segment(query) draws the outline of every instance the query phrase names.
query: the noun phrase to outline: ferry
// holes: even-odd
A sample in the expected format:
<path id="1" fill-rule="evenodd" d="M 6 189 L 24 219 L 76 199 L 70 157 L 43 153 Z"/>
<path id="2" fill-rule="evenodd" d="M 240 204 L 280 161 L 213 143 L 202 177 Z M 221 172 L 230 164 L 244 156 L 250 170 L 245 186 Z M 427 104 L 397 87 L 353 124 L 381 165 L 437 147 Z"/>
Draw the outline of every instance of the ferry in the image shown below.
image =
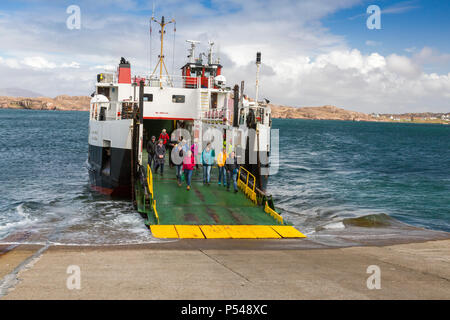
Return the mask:
<path id="1" fill-rule="evenodd" d="M 157 64 L 151 75 L 144 77 L 132 75 L 130 62 L 122 57 L 115 73 L 108 72 L 97 74 L 97 80 L 90 104 L 89 129 L 89 150 L 87 164 L 91 188 L 106 195 L 130 198 L 136 209 L 144 218 L 154 236 L 158 238 L 252 238 L 301 238 L 305 236 L 282 217 L 276 210 L 271 196 L 266 191 L 270 168 L 271 134 L 271 112 L 267 99 L 258 101 L 258 78 L 261 61 L 261 53 L 256 53 L 256 93 L 253 101 L 244 94 L 244 81 L 240 85 L 228 86 L 220 60 L 214 56 L 214 42 L 209 42 L 208 52 L 195 55 L 199 41 L 189 40 L 188 60 L 182 68 L 179 75 L 169 75 L 165 64 L 163 50 L 165 27 L 174 20 L 167 22 L 163 18 L 159 21 L 152 18 L 160 27 L 161 49 Z M 175 178 L 175 170 L 171 167 L 166 153 L 165 175 L 155 175 L 147 162 L 146 144 L 153 135 L 158 139 L 164 128 L 170 136 L 170 141 L 176 141 L 181 137 L 189 145 L 195 144 L 199 151 L 196 162 L 199 166 L 194 173 L 191 192 L 179 187 Z M 199 156 L 207 143 L 211 143 L 216 155 L 224 148 L 229 152 L 234 151 L 240 164 L 237 177 L 238 193 L 228 192 L 223 186 L 202 184 L 201 162 Z M 213 168 L 213 182 L 218 170 Z"/>

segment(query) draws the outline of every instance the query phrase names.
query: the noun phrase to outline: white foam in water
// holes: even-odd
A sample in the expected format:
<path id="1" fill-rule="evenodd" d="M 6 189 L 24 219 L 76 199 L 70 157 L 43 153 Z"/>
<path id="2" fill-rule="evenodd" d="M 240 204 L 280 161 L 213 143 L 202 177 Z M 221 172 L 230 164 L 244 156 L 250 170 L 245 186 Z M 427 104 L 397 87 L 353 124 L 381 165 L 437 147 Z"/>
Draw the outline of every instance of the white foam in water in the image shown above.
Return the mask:
<path id="1" fill-rule="evenodd" d="M 344 223 L 342 222 L 336 222 L 328 224 L 322 227 L 325 229 L 329 229 L 328 230 L 332 229 L 333 230 L 340 229 L 344 229 L 345 227 Z"/>
<path id="2" fill-rule="evenodd" d="M 23 203 L 22 203 L 16 207 L 16 212 L 22 219 L 18 221 L 9 222 L 4 224 L 5 225 L 0 225 L 0 230 L 6 230 L 13 229 L 13 228 L 25 226 L 33 222 L 34 220 L 30 218 L 29 214 L 26 213 L 23 208 Z"/>

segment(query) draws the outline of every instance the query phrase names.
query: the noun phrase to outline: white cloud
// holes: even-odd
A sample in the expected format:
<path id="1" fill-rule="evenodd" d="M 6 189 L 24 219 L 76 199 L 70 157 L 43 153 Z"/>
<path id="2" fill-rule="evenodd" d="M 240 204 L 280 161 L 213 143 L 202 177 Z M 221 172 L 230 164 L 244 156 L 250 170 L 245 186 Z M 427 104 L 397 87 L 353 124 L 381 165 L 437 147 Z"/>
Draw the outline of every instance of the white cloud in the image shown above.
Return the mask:
<path id="1" fill-rule="evenodd" d="M 279 73 L 271 79 L 264 78 L 262 82 L 264 86 L 263 94 L 273 95 L 277 92 L 284 92 L 287 103 L 296 106 L 311 106 L 327 104 L 333 104 L 355 110 L 367 112 L 396 112 L 423 111 L 431 108 L 437 111 L 447 111 L 449 107 L 448 97 L 450 90 L 450 75 L 427 74 L 420 71 L 420 67 L 411 59 L 404 56 L 392 55 L 385 57 L 376 52 L 365 56 L 359 50 L 353 50 L 333 51 L 314 58 L 301 56 L 296 60 L 297 68 L 291 70 L 292 76 L 287 80 L 282 78 Z"/>
<path id="2" fill-rule="evenodd" d="M 26 66 L 27 66 L 38 69 L 52 69 L 56 68 L 56 64 L 50 62 L 45 59 L 45 58 L 36 56 L 38 57 L 26 57 L 23 61 L 22 63 Z"/>
<path id="3" fill-rule="evenodd" d="M 0 57 L 0 65 L 3 65 L 9 67 L 7 68 L 15 69 L 20 68 L 20 64 L 17 60 L 17 59 L 6 58 Z"/>
<path id="4" fill-rule="evenodd" d="M 437 64 L 448 64 L 450 61 L 450 54 L 443 54 L 438 51 L 433 49 L 433 48 L 428 47 L 424 47 L 424 48 L 414 55 L 413 58 L 417 63 L 422 64 L 432 63 Z"/>
<path id="5" fill-rule="evenodd" d="M 60 66 L 63 68 L 73 68 L 78 69 L 80 68 L 80 64 L 76 62 L 72 62 L 70 63 L 64 63 Z"/>
<path id="6" fill-rule="evenodd" d="M 386 62 L 387 60 L 387 66 L 389 70 L 402 76 L 413 77 L 420 75 L 420 67 L 412 62 L 409 58 L 404 56 L 400 56 L 396 54 L 391 54 L 393 55 L 388 56 Z"/>

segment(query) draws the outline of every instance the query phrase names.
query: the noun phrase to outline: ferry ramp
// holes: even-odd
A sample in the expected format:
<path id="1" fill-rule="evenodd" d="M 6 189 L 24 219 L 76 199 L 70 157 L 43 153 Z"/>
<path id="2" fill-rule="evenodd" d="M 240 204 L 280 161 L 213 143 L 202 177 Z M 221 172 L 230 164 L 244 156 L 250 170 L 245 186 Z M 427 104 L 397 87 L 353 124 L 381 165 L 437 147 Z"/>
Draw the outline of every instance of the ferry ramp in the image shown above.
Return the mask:
<path id="1" fill-rule="evenodd" d="M 166 161 L 163 177 L 159 173 L 154 173 L 147 168 L 147 190 L 149 182 L 152 190 L 145 195 L 143 185 L 138 180 L 136 190 L 136 200 L 139 211 L 148 217 L 147 223 L 156 238 L 231 238 L 244 239 L 272 238 L 276 239 L 285 238 L 301 238 L 306 236 L 287 223 L 272 209 L 257 204 L 256 199 L 243 180 L 239 184 L 239 191 L 235 193 L 232 185 L 229 190 L 222 185 L 218 185 L 218 167 L 213 167 L 211 171 L 211 181 L 209 185 L 203 183 L 203 170 L 201 166 L 193 172 L 190 191 L 186 190 L 186 182 L 182 180 L 182 186 L 178 185 L 175 172 L 175 167 L 171 168 Z"/>

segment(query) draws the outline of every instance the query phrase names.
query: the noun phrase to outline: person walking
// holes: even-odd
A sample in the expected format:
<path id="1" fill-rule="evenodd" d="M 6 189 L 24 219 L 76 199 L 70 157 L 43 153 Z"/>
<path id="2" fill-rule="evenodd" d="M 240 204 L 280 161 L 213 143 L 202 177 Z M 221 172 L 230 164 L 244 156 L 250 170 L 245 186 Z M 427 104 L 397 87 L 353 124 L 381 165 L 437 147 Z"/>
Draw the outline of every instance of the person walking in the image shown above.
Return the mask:
<path id="1" fill-rule="evenodd" d="M 172 167 L 176 164 L 173 162 L 172 155 L 172 151 L 179 142 L 180 142 L 179 139 L 177 140 L 168 140 L 165 146 L 168 151 L 169 157 L 169 164 L 170 168 L 174 168 Z M 173 132 L 172 135 L 173 137 Z"/>
<path id="2" fill-rule="evenodd" d="M 159 167 L 160 169 L 161 167 L 161 176 L 163 175 L 165 158 L 165 154 L 166 150 L 162 140 L 160 139 L 158 142 L 158 143 L 155 148 L 155 175 L 157 172 Z"/>
<path id="3" fill-rule="evenodd" d="M 187 191 L 189 191 L 191 187 L 191 180 L 193 171 L 195 167 L 195 158 L 192 152 L 192 151 L 189 150 L 183 160 L 183 167 L 185 179 L 187 186 Z"/>
<path id="4" fill-rule="evenodd" d="M 152 167 L 153 169 L 152 164 L 154 164 L 155 156 L 155 148 L 157 143 L 156 142 L 156 137 L 152 135 L 151 140 L 150 139 L 147 143 L 146 149 L 148 154 L 148 165 L 149 165 L 151 169 Z"/>
<path id="5" fill-rule="evenodd" d="M 158 139 L 163 141 L 163 145 L 165 146 L 170 139 L 169 135 L 167 134 L 166 129 L 163 129 L 159 137 L 160 138 Z"/>
<path id="6" fill-rule="evenodd" d="M 227 175 L 227 191 L 229 191 L 231 182 L 232 179 L 233 183 L 234 191 L 236 193 L 238 192 L 237 183 L 237 179 L 238 169 L 239 167 L 237 163 L 237 159 L 235 155 L 235 154 L 234 150 L 227 159 L 225 164 Z"/>
<path id="7" fill-rule="evenodd" d="M 201 159 L 203 167 L 203 183 L 209 185 L 210 183 L 211 169 L 214 163 L 215 154 L 214 149 L 211 148 L 211 143 L 209 142 L 208 141 L 207 145 L 203 151 L 201 157 Z"/>
<path id="8" fill-rule="evenodd" d="M 226 186 L 226 174 L 225 165 L 227 157 L 226 148 L 222 148 L 224 149 L 218 154 L 217 159 L 217 163 L 219 172 L 218 185 L 220 186 L 223 181 L 223 185 Z"/>
<path id="9" fill-rule="evenodd" d="M 181 181 L 183 162 L 183 158 L 184 154 L 182 142 L 182 137 L 178 138 L 178 142 L 174 147 L 172 153 L 173 151 L 172 159 L 174 163 L 176 170 L 176 175 L 178 186 L 182 185 Z"/>
<path id="10" fill-rule="evenodd" d="M 199 151 L 198 138 L 196 138 L 195 137 L 194 142 L 191 146 L 191 150 L 196 160 L 196 169 L 200 168 L 199 167 L 198 164 L 199 161 L 198 157 Z"/>

